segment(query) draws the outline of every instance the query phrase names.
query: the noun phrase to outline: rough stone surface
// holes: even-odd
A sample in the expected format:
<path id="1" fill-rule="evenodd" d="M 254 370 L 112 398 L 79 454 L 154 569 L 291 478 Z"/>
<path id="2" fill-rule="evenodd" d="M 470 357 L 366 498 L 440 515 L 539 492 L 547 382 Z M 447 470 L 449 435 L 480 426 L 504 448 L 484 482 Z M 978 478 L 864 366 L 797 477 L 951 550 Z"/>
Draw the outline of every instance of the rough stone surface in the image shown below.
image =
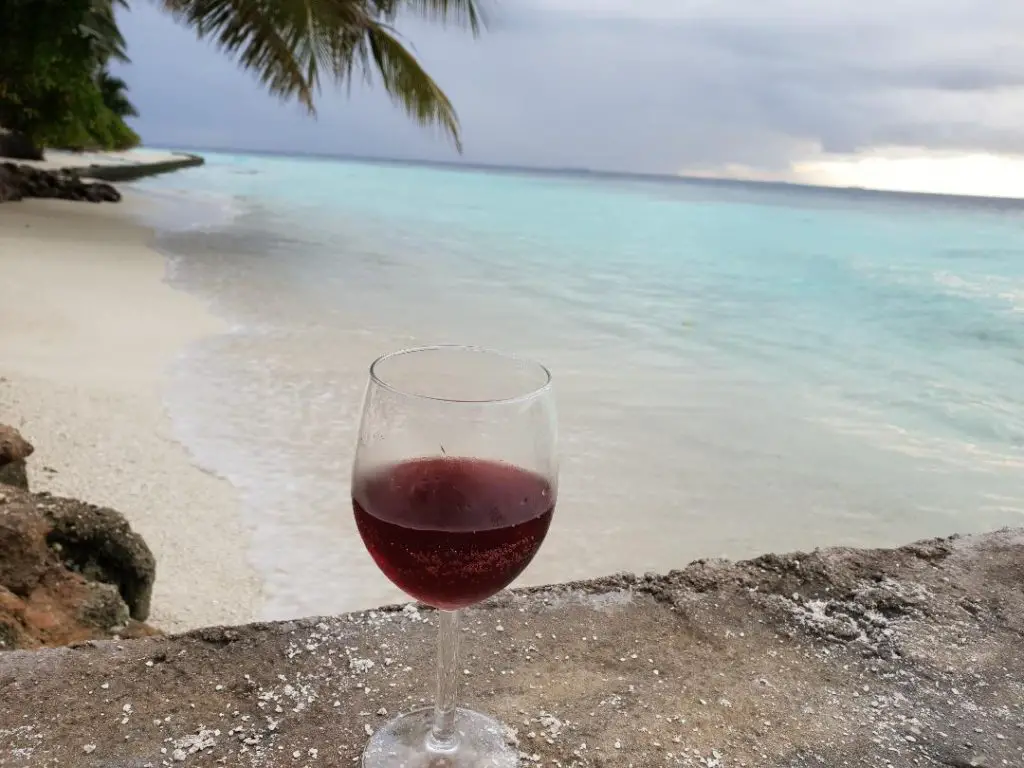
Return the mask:
<path id="1" fill-rule="evenodd" d="M 66 567 L 85 576 L 89 580 L 107 583 L 115 586 L 127 605 L 133 619 L 144 621 L 149 616 L 153 584 L 155 580 L 156 564 L 153 554 L 141 536 L 134 532 L 121 514 L 111 509 L 98 507 L 78 501 L 39 494 L 35 497 L 36 508 L 46 517 L 51 527 L 46 539 L 50 546 L 59 556 Z"/>
<path id="2" fill-rule="evenodd" d="M 25 461 L 34 451 L 34 447 L 14 428 L 7 425 L 0 424 L 0 485 L 9 485 L 28 490 L 28 479 L 26 470 Z"/>
<path id="3" fill-rule="evenodd" d="M 8 162 L 0 164 L 0 202 L 16 201 L 28 198 L 52 198 L 93 202 L 119 202 L 122 196 L 114 187 L 106 183 L 91 183 L 83 181 L 78 174 L 68 171 L 45 171 L 28 166 Z"/>
<path id="4" fill-rule="evenodd" d="M 119 514 L 72 500 L 29 493 L 7 486 L 0 487 L 0 649 L 39 647 L 99 638 L 148 635 L 154 631 L 130 617 L 132 609 L 147 610 L 154 575 L 152 554 Z"/>
<path id="5" fill-rule="evenodd" d="M 15 461 L 21 461 L 26 459 L 34 452 L 34 448 L 20 433 L 17 429 L 7 425 L 0 424 L 0 466 Z"/>
<path id="6" fill-rule="evenodd" d="M 503 595 L 465 616 L 461 667 L 465 702 L 503 718 L 526 766 L 671 766 L 789 768 L 817 766 L 991 768 L 1024 764 L 1024 531 L 1005 531 L 984 536 L 930 541 L 896 550 L 827 550 L 808 555 L 768 556 L 744 563 L 700 562 L 665 576 L 622 576 Z M 326 619 L 201 630 L 177 637 L 84 644 L 69 648 L 0 654 L 0 766 L 75 766 L 107 768 L 158 766 L 352 766 L 368 734 L 396 713 L 426 704 L 431 686 L 435 614 L 408 605 Z"/>
<path id="7" fill-rule="evenodd" d="M 29 483 L 25 461 L 15 461 L 0 466 L 0 486 L 11 486 L 25 490 L 29 490 Z"/>
<path id="8" fill-rule="evenodd" d="M 161 161 L 149 162 L 96 164 L 79 168 L 78 172 L 82 177 L 117 183 L 134 181 L 140 179 L 197 166 L 205 165 L 205 158 L 191 153 L 176 153 L 173 158 Z"/>

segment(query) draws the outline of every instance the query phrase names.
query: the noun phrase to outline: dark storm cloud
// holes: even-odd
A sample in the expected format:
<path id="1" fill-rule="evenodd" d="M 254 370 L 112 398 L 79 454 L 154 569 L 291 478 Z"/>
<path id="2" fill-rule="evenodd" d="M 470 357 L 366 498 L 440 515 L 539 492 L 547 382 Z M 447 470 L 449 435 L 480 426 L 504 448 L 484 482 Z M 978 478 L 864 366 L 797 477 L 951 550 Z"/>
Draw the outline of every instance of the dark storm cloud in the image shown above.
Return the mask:
<path id="1" fill-rule="evenodd" d="M 451 96 L 461 115 L 468 161 L 660 171 L 708 170 L 739 164 L 767 171 L 785 171 L 791 163 L 823 152 L 850 153 L 888 145 L 1024 153 L 1024 12 L 1024 4 L 1006 0 L 717 0 L 535 0 L 506 3 L 492 11 L 491 31 L 478 41 L 412 21 L 402 26 L 427 66 Z M 441 138 L 409 125 L 380 92 L 356 86 L 350 99 L 343 93 L 324 94 L 319 121 L 307 120 L 297 108 L 281 106 L 219 54 L 198 43 L 143 3 L 124 19 L 134 63 L 126 73 L 143 116 L 138 125 L 148 143 L 206 145 L 450 159 L 454 155 Z"/>

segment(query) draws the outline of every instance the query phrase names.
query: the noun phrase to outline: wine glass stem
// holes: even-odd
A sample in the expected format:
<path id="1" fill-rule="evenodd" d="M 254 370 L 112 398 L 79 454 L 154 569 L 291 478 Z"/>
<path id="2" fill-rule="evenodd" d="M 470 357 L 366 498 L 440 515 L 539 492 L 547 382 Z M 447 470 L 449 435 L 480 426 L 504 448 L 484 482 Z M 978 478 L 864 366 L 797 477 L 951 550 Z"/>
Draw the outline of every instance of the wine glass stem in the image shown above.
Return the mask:
<path id="1" fill-rule="evenodd" d="M 455 725 L 455 720 L 458 686 L 458 658 L 460 611 L 439 610 L 439 618 L 436 679 L 435 706 L 432 730 L 428 738 L 428 747 L 434 751 L 445 752 L 453 750 L 457 745 L 457 735 Z"/>

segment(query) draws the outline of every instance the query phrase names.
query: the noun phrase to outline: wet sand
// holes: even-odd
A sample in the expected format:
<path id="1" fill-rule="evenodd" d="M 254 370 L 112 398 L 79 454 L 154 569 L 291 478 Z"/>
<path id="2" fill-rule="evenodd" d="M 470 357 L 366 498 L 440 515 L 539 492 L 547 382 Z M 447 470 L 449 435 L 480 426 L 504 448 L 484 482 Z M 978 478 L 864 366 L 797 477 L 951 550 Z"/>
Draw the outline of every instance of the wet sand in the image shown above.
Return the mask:
<path id="1" fill-rule="evenodd" d="M 147 245 L 152 233 L 138 221 L 147 201 L 128 194 L 123 204 L 97 206 L 59 201 L 30 201 L 0 206 L 0 407 L 0 421 L 17 427 L 37 448 L 29 466 L 33 490 L 71 496 L 120 510 L 153 549 L 158 565 L 151 623 L 169 630 L 249 620 L 259 612 L 261 582 L 247 561 L 248 537 L 241 520 L 238 496 L 229 483 L 194 466 L 187 451 L 173 439 L 163 402 L 168 371 L 184 349 L 195 340 L 226 331 L 226 326 L 197 299 L 172 289 L 164 281 L 165 259 Z"/>

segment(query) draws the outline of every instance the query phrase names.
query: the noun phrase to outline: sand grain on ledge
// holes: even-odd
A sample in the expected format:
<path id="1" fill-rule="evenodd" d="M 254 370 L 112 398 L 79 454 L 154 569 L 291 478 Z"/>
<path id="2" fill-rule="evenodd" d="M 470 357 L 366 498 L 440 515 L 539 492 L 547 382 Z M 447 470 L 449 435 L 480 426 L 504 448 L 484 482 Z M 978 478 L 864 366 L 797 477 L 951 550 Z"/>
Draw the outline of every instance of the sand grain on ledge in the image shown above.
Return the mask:
<path id="1" fill-rule="evenodd" d="M 0 420 L 16 426 L 37 448 L 30 462 L 32 487 L 119 509 L 148 542 L 158 560 L 151 623 L 168 630 L 251 620 L 259 611 L 260 581 L 247 561 L 248 537 L 241 522 L 239 499 L 230 484 L 193 466 L 186 450 L 172 438 L 162 399 L 165 372 L 190 341 L 226 329 L 199 301 L 164 284 L 164 258 L 146 245 L 150 233 L 131 216 L 146 202 L 129 197 L 118 207 L 56 201 L 31 201 L 0 206 Z"/>

